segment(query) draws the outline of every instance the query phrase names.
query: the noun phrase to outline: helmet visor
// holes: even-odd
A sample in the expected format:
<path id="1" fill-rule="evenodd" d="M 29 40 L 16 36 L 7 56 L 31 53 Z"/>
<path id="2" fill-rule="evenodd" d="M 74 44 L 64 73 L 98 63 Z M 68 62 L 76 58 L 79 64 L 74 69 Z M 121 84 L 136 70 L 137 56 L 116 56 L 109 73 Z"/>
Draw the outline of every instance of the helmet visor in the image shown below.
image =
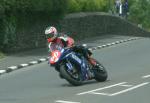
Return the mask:
<path id="1" fill-rule="evenodd" d="M 52 32 L 51 34 L 47 34 L 46 37 L 49 38 L 54 38 L 54 34 Z"/>
<path id="2" fill-rule="evenodd" d="M 55 39 L 57 36 L 57 30 L 53 27 L 47 27 L 45 31 L 46 37 L 48 38 Z"/>

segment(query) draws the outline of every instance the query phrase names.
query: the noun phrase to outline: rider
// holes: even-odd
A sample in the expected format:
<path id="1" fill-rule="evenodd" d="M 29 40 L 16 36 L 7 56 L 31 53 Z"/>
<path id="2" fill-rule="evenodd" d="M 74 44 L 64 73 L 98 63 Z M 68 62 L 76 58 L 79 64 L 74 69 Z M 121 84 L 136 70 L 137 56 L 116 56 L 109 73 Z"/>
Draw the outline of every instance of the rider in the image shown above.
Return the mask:
<path id="1" fill-rule="evenodd" d="M 74 51 L 75 51 L 79 52 L 83 54 L 86 59 L 87 57 L 87 60 L 93 65 L 91 66 L 96 66 L 96 64 L 95 60 L 91 58 L 92 53 L 86 48 L 83 46 L 74 46 L 74 39 L 70 37 L 65 35 L 61 36 L 59 36 L 59 35 L 56 28 L 52 26 L 48 27 L 47 27 L 45 31 L 45 34 L 47 38 L 47 42 L 50 43 L 62 44 L 64 48 L 65 47 L 72 47 Z"/>

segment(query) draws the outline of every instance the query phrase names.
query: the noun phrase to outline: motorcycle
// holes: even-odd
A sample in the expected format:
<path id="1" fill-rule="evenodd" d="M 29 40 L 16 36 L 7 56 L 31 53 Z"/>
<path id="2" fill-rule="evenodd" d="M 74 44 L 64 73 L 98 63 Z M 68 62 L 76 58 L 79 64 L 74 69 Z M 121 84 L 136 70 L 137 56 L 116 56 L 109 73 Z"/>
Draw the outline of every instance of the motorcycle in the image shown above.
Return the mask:
<path id="1" fill-rule="evenodd" d="M 98 61 L 94 59 L 97 64 L 94 68 L 83 55 L 79 53 L 75 52 L 74 52 L 72 48 L 64 48 L 59 44 L 50 44 L 49 47 L 51 52 L 49 62 L 51 66 L 55 67 L 56 71 L 58 71 L 61 78 L 65 79 L 71 84 L 75 86 L 77 86 L 81 85 L 86 81 L 93 79 L 94 79 L 99 82 L 101 82 L 106 81 L 107 77 L 107 72 L 103 65 L 98 62 Z"/>

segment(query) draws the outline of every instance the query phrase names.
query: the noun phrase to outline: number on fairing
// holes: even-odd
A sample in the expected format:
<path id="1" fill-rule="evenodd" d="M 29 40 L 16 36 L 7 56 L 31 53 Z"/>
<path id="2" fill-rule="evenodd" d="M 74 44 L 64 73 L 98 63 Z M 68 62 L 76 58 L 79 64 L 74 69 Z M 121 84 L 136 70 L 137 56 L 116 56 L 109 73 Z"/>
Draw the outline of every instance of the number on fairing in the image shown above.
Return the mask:
<path id="1" fill-rule="evenodd" d="M 60 56 L 60 52 L 59 51 L 55 51 L 53 52 L 52 53 L 52 57 L 51 55 L 50 63 L 52 64 L 58 61 L 58 60 Z"/>

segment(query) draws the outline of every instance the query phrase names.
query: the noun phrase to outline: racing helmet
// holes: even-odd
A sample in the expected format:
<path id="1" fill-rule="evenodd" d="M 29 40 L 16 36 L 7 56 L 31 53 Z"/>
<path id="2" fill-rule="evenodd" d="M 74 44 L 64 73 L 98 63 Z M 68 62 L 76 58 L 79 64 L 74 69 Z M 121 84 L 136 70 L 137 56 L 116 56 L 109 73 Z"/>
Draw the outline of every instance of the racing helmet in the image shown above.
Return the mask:
<path id="1" fill-rule="evenodd" d="M 58 36 L 57 29 L 55 27 L 51 26 L 49 27 L 47 27 L 45 31 L 45 34 L 47 38 L 53 40 Z"/>

